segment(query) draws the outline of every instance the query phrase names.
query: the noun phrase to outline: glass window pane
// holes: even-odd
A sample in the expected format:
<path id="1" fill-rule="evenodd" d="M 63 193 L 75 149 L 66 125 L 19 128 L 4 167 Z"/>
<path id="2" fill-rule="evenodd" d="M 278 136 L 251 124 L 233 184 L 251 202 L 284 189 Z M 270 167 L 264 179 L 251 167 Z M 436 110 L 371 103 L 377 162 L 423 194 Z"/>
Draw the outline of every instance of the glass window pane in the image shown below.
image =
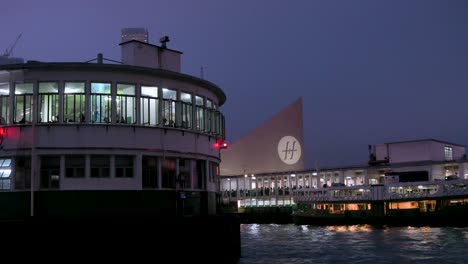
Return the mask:
<path id="1" fill-rule="evenodd" d="M 64 87 L 65 93 L 63 101 L 64 107 L 64 122 L 85 122 L 85 115 L 86 117 L 85 109 L 86 105 L 85 98 L 85 82 L 66 82 Z"/>
<path id="2" fill-rule="evenodd" d="M 155 188 L 157 187 L 158 177 L 159 177 L 158 172 L 158 159 L 155 157 L 148 157 L 144 156 L 142 160 L 142 182 L 143 188 Z"/>
<path id="3" fill-rule="evenodd" d="M 207 108 L 212 108 L 213 106 L 212 101 L 208 99 L 207 98 L 206 104 Z"/>
<path id="4" fill-rule="evenodd" d="M 196 105 L 199 106 L 204 106 L 204 101 L 202 97 L 198 96 L 196 96 Z"/>
<path id="5" fill-rule="evenodd" d="M 133 166 L 133 157 L 131 156 L 117 156 L 115 160 L 116 167 L 128 167 Z"/>
<path id="6" fill-rule="evenodd" d="M 15 86 L 14 119 L 14 123 L 22 124 L 32 122 L 33 110 L 32 106 L 33 104 L 33 83 L 23 83 L 21 84 L 16 84 Z"/>
<path id="7" fill-rule="evenodd" d="M 181 95 L 181 101 L 188 103 L 191 103 L 192 101 L 192 96 L 191 94 L 182 92 Z"/>
<path id="8" fill-rule="evenodd" d="M 3 95 L 9 95 L 10 92 L 9 91 L 10 88 L 9 83 L 0 83 L 0 96 Z"/>
<path id="9" fill-rule="evenodd" d="M 91 83 L 91 93 L 98 94 L 111 94 L 111 84 L 109 83 Z"/>
<path id="10" fill-rule="evenodd" d="M 84 167 L 85 165 L 85 157 L 83 156 L 66 156 L 65 163 L 66 167 Z"/>
<path id="11" fill-rule="evenodd" d="M 154 97 L 158 97 L 158 91 L 157 87 L 143 86 L 141 86 L 141 95 L 143 96 Z"/>
<path id="12" fill-rule="evenodd" d="M 177 98 L 177 92 L 174 90 L 172 90 L 164 88 L 162 90 L 163 94 L 163 98 L 165 99 L 169 99 L 176 100 Z"/>
<path id="13" fill-rule="evenodd" d="M 85 93 L 85 83 L 83 82 L 66 82 L 65 85 L 64 89 L 64 93 Z"/>
<path id="14" fill-rule="evenodd" d="M 15 87 L 15 94 L 33 94 L 33 84 L 31 83 L 22 83 L 20 84 L 16 84 Z"/>
<path id="15" fill-rule="evenodd" d="M 158 99 L 154 98 L 142 97 L 141 100 L 141 124 L 146 125 L 157 125 L 159 121 L 159 103 Z"/>
<path id="16" fill-rule="evenodd" d="M 129 124 L 136 123 L 136 108 L 135 89 L 135 85 L 121 84 L 117 84 L 117 91 L 116 102 L 117 110 L 116 119 L 116 123 L 125 123 Z"/>
<path id="17" fill-rule="evenodd" d="M 40 83 L 39 84 L 39 93 L 57 93 L 58 95 L 58 83 L 54 82 L 42 82 Z"/>
<path id="18" fill-rule="evenodd" d="M 135 85 L 123 84 L 117 84 L 117 95 L 135 95 Z"/>
<path id="19" fill-rule="evenodd" d="M 109 166 L 110 164 L 109 156 L 92 156 L 91 159 L 91 166 L 98 166 L 102 167 L 103 166 Z"/>

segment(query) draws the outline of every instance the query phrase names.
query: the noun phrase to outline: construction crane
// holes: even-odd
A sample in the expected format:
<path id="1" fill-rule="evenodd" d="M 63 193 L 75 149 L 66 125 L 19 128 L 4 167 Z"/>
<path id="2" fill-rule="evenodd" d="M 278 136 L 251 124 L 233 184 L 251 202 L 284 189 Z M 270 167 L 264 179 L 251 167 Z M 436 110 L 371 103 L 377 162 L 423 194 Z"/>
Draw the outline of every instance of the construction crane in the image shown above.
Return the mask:
<path id="1" fill-rule="evenodd" d="M 13 50 L 17 43 L 20 38 L 21 38 L 22 34 L 23 33 L 20 33 L 11 47 L 6 49 L 4 54 L 3 55 L 3 56 L 8 57 L 12 54 Z"/>

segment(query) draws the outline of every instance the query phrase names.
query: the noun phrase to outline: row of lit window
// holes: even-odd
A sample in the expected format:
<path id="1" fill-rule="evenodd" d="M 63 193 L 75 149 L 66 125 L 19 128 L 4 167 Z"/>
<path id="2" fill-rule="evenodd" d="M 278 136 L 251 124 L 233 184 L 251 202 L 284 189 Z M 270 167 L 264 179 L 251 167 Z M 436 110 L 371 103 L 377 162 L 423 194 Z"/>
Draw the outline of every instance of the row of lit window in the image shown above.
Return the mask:
<path id="1" fill-rule="evenodd" d="M 152 86 L 140 86 L 140 94 L 136 96 L 136 86 L 128 84 L 116 84 L 116 95 L 111 94 L 112 87 L 111 83 L 91 83 L 89 97 L 87 97 L 85 82 L 64 82 L 63 95 L 59 92 L 59 86 L 57 82 L 39 82 L 38 87 L 38 111 L 37 123 L 59 123 L 64 122 L 83 123 L 98 123 L 141 124 L 151 126 L 166 126 L 197 130 L 223 136 L 224 132 L 224 116 L 218 111 L 215 103 L 211 100 L 184 92 Z M 0 87 L 0 124 L 24 124 L 33 122 L 34 89 L 32 83 L 19 83 L 14 85 L 14 97 L 10 98 L 10 87 L 8 83 L 2 83 Z M 13 107 L 9 106 L 13 102 Z"/>

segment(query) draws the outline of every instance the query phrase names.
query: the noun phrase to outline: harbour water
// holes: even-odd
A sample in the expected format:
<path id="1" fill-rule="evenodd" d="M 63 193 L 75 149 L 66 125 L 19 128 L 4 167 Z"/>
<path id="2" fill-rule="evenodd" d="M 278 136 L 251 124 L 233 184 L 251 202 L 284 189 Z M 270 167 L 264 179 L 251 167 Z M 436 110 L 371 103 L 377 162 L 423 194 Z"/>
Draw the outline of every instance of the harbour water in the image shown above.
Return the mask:
<path id="1" fill-rule="evenodd" d="M 238 264 L 289 263 L 370 263 L 374 264 L 393 263 L 403 264 L 408 263 L 414 264 L 421 263 L 468 263 L 468 227 L 379 227 L 366 225 L 346 226 L 304 226 L 289 224 L 284 225 L 270 224 L 241 224 L 242 255 Z"/>

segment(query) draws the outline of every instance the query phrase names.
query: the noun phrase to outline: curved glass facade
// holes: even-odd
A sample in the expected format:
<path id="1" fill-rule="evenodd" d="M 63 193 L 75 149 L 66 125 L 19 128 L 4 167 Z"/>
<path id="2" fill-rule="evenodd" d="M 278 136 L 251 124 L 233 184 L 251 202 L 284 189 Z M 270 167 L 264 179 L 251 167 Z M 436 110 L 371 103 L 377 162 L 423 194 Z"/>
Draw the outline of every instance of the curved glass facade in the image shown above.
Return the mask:
<path id="1" fill-rule="evenodd" d="M 35 123 L 40 124 L 70 123 L 136 125 L 155 127 L 168 127 L 178 129 L 191 130 L 225 139 L 225 122 L 223 114 L 217 109 L 217 105 L 212 98 L 180 90 L 174 87 L 167 88 L 149 84 L 138 84 L 107 82 L 103 81 L 95 82 L 70 80 L 70 81 L 51 81 L 44 82 L 6 83 L 0 83 L 0 111 L 1 125 L 19 124 L 19 125 Z"/>

